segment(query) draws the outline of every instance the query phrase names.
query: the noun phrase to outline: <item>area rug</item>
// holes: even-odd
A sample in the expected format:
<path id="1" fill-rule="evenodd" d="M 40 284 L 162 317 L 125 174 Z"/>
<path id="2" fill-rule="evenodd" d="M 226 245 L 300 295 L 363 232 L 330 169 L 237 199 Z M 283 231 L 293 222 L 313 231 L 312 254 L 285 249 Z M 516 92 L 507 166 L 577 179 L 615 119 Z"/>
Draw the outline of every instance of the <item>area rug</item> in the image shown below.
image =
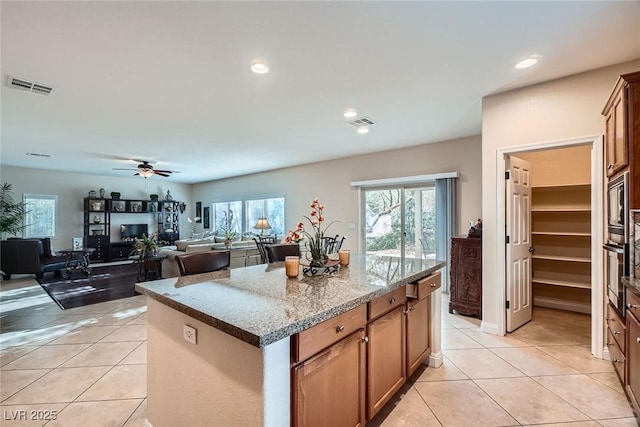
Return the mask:
<path id="1" fill-rule="evenodd" d="M 80 271 L 72 271 L 69 277 L 57 277 L 50 273 L 46 273 L 44 278 L 37 281 L 48 294 L 62 309 L 66 309 L 129 297 L 137 295 L 134 288 L 136 283 L 138 270 L 136 265 L 130 263 L 122 265 L 101 266 L 91 265 L 91 272 L 89 276 Z"/>

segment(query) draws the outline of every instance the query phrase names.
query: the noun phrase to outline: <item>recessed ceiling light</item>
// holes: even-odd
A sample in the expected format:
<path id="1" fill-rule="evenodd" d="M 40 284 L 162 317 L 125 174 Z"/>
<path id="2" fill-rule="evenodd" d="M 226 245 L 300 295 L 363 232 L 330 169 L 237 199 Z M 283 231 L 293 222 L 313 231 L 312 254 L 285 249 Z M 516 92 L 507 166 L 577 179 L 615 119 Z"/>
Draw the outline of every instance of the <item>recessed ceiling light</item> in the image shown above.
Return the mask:
<path id="1" fill-rule="evenodd" d="M 349 108 L 345 110 L 343 116 L 348 119 L 348 118 L 352 118 L 357 116 L 357 111 L 353 108 Z"/>
<path id="2" fill-rule="evenodd" d="M 515 68 L 520 69 L 524 69 L 532 66 L 536 64 L 539 60 L 539 56 L 531 56 L 529 57 L 524 59 L 519 62 L 515 65 Z"/>
<path id="3" fill-rule="evenodd" d="M 367 134 L 369 132 L 369 128 L 366 126 L 361 126 L 357 128 L 357 132 L 360 134 Z"/>
<path id="4" fill-rule="evenodd" d="M 264 74 L 268 72 L 269 68 L 266 62 L 262 60 L 253 60 L 251 64 L 251 70 L 255 73 L 260 74 Z"/>

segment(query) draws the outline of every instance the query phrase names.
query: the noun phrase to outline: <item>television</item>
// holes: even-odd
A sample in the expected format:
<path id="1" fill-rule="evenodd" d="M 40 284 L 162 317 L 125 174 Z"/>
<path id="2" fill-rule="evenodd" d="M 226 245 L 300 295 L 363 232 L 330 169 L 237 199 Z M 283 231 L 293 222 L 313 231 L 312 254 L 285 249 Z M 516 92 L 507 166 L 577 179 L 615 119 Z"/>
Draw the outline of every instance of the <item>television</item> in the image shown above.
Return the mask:
<path id="1" fill-rule="evenodd" d="M 120 228 L 121 232 L 121 240 L 130 240 L 136 238 L 142 238 L 143 233 L 148 236 L 148 224 L 121 224 Z"/>

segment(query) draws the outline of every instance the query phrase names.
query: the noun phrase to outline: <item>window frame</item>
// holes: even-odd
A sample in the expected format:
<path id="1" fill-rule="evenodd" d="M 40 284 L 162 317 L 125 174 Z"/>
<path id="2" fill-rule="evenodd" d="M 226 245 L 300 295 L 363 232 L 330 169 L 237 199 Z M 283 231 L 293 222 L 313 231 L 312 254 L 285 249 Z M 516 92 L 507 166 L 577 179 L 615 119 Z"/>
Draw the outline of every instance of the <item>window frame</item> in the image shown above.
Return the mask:
<path id="1" fill-rule="evenodd" d="M 57 234 L 57 226 L 58 218 L 57 209 L 58 211 L 57 195 L 43 194 L 23 193 L 23 201 L 26 205 L 27 212 L 24 218 L 23 238 L 56 238 Z M 34 212 L 33 214 L 32 202 L 39 200 L 45 200 L 53 202 L 53 208 L 50 213 L 52 217 L 51 222 L 51 234 L 44 234 L 34 233 L 32 229 L 34 227 L 30 223 L 33 219 Z"/>

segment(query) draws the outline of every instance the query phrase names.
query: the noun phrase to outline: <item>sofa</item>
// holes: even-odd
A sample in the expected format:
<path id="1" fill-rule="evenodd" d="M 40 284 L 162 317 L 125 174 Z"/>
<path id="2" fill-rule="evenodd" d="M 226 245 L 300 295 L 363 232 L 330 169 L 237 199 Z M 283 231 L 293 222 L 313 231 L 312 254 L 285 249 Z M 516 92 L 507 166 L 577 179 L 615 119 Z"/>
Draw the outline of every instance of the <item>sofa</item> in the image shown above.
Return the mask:
<path id="1" fill-rule="evenodd" d="M 216 250 L 227 250 L 224 242 L 216 242 L 216 239 L 190 239 L 186 240 L 176 240 L 174 246 L 168 246 L 160 248 L 160 253 L 166 255 L 165 259 L 162 266 L 162 278 L 178 277 L 180 274 L 177 262 L 175 258 L 177 256 L 191 253 Z M 236 268 L 260 264 L 261 260 L 256 244 L 253 240 L 233 241 L 230 249 L 230 268 Z"/>
<path id="2" fill-rule="evenodd" d="M 2 277 L 6 280 L 10 279 L 12 274 L 35 274 L 36 278 L 41 279 L 46 272 L 53 272 L 57 275 L 64 268 L 67 260 L 67 256 L 57 256 L 51 252 L 50 238 L 40 239 L 31 239 L 11 238 L 0 242 L 0 261 L 2 273 Z"/>

